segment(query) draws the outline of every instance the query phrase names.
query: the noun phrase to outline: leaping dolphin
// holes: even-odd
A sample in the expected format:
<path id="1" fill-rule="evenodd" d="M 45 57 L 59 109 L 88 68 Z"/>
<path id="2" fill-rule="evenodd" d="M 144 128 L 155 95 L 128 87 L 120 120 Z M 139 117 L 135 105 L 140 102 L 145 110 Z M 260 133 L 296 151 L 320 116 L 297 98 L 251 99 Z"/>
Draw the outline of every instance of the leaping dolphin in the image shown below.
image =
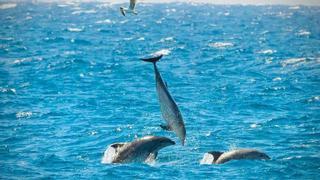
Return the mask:
<path id="1" fill-rule="evenodd" d="M 183 146 L 185 142 L 186 131 L 183 119 L 180 111 L 177 105 L 172 97 L 169 92 L 167 86 L 164 82 L 157 68 L 156 63 L 158 61 L 162 58 L 163 55 L 159 55 L 161 56 L 153 57 L 154 58 L 140 59 L 147 62 L 152 62 L 154 66 L 156 84 L 156 88 L 160 105 L 160 109 L 162 114 L 163 119 L 165 119 L 166 123 L 166 125 L 161 125 L 162 128 L 167 130 L 171 130 L 175 132 L 175 133 L 179 138 Z"/>
<path id="2" fill-rule="evenodd" d="M 221 164 L 227 162 L 231 160 L 250 159 L 270 159 L 270 157 L 266 154 L 257 150 L 253 149 L 237 149 L 239 150 L 234 150 L 227 152 L 212 151 L 212 152 L 205 153 L 202 160 L 201 159 L 200 164 Z"/>
<path id="3" fill-rule="evenodd" d="M 138 0 L 130 0 L 130 4 L 129 8 L 120 7 L 120 10 L 123 16 L 126 16 L 126 12 L 135 14 L 136 16 L 137 14 L 137 13 L 135 10 L 136 1 Z"/>
<path id="4" fill-rule="evenodd" d="M 175 143 L 175 142 L 169 139 L 170 138 L 155 136 L 146 136 L 142 138 L 132 142 L 116 143 L 110 145 L 104 153 L 101 163 L 107 164 L 110 163 L 122 163 L 143 162 L 147 162 L 155 160 L 157 156 L 159 150 L 160 150 L 165 147 L 176 144 Z"/>

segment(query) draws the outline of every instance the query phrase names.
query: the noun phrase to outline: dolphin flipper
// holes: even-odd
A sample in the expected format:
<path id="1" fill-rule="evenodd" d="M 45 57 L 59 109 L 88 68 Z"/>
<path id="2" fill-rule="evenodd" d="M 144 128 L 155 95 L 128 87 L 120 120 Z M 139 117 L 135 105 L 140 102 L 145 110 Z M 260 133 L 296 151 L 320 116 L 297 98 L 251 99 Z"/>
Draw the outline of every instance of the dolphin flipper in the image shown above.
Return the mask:
<path id="1" fill-rule="evenodd" d="M 167 131 L 172 131 L 172 128 L 168 125 L 162 125 L 164 124 L 160 125 L 161 128 Z"/>
<path id="2" fill-rule="evenodd" d="M 126 16 L 125 9 L 122 7 L 120 7 L 120 10 L 123 16 Z"/>

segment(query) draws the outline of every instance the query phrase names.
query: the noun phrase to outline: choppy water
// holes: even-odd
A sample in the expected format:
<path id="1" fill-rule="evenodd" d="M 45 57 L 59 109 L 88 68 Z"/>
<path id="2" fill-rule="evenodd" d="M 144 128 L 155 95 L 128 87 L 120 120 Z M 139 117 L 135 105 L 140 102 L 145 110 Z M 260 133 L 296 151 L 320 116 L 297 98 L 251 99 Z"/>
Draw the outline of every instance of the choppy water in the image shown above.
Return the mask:
<path id="1" fill-rule="evenodd" d="M 21 3 L 16 5 L 1 5 L 0 14 L 0 173 L 0 179 L 33 178 L 67 178 L 73 179 L 84 178 L 113 179 L 118 178 L 189 179 L 202 178 L 245 179 L 249 178 L 274 179 L 287 178 L 294 179 L 310 178 L 315 180 L 320 173 L 320 19 L 320 7 L 257 6 L 221 6 L 193 4 L 140 4 L 137 8 L 139 16 L 122 17 L 118 10 L 120 5 L 95 3 L 71 4 L 43 4 Z M 177 145 L 166 148 L 161 151 L 155 164 L 102 165 L 100 161 L 106 146 L 115 142 L 129 141 L 147 135 L 167 136 L 178 142 L 177 137 L 172 133 L 161 130 L 158 125 L 164 122 L 161 117 L 155 90 L 154 73 L 151 65 L 138 59 L 159 51 L 167 54 L 158 65 L 163 77 L 168 83 L 169 89 L 179 105 L 185 120 L 187 132 L 186 146 Z M 199 161 L 205 152 L 215 150 L 224 151 L 235 148 L 254 148 L 262 150 L 273 158 L 269 161 L 235 161 L 220 165 L 199 165 Z"/>

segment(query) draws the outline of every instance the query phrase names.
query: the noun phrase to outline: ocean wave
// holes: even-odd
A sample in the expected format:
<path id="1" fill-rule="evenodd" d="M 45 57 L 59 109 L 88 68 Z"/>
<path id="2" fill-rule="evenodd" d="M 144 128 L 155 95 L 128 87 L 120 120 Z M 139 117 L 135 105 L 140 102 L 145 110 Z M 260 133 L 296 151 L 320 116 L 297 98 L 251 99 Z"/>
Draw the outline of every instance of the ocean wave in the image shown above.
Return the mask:
<path id="1" fill-rule="evenodd" d="M 171 41 L 175 40 L 174 39 L 173 37 L 168 37 L 160 39 L 160 42 Z"/>
<path id="2" fill-rule="evenodd" d="M 16 113 L 16 118 L 28 118 L 32 116 L 32 112 L 20 112 Z"/>
<path id="3" fill-rule="evenodd" d="M 67 31 L 72 32 L 80 32 L 84 31 L 84 28 L 69 28 L 71 27 L 67 28 Z"/>
<path id="4" fill-rule="evenodd" d="M 120 24 L 124 24 L 128 22 L 128 20 L 124 20 L 119 22 Z"/>
<path id="5" fill-rule="evenodd" d="M 100 3 L 102 4 L 97 4 L 96 7 L 101 9 L 102 8 L 107 8 L 112 6 L 112 3 Z"/>
<path id="6" fill-rule="evenodd" d="M 161 24 L 165 19 L 164 17 L 160 19 L 155 21 L 157 24 Z"/>
<path id="7" fill-rule="evenodd" d="M 6 88 L 0 87 L 0 92 L 2 93 L 15 94 L 16 94 L 16 89 L 12 88 Z"/>
<path id="8" fill-rule="evenodd" d="M 276 50 L 266 49 L 268 50 L 263 50 L 257 52 L 260 54 L 272 54 L 276 52 Z"/>
<path id="9" fill-rule="evenodd" d="M 31 16 L 26 16 L 25 20 L 30 20 L 34 18 Z"/>
<path id="10" fill-rule="evenodd" d="M 162 49 L 158 51 L 157 51 L 151 54 L 154 56 L 164 55 L 168 55 L 172 52 L 171 51 L 170 49 Z"/>
<path id="11" fill-rule="evenodd" d="M 277 77 L 272 80 L 273 81 L 281 81 L 282 79 L 283 78 Z"/>
<path id="12" fill-rule="evenodd" d="M 11 37 L 0 37 L 0 42 L 1 40 L 6 41 L 11 41 L 15 39 Z"/>
<path id="13" fill-rule="evenodd" d="M 111 24 L 114 22 L 109 19 L 104 19 L 106 20 L 101 20 L 94 22 L 97 24 Z"/>
<path id="14" fill-rule="evenodd" d="M 128 41 L 133 40 L 133 37 L 126 37 L 128 38 L 123 38 L 123 40 Z"/>
<path id="15" fill-rule="evenodd" d="M 37 61 L 41 61 L 44 59 L 41 57 L 30 57 L 26 58 L 18 59 L 14 60 L 12 64 L 17 65 L 18 65 L 31 62 L 35 60 Z"/>
<path id="16" fill-rule="evenodd" d="M 0 4 L 0 9 L 9 9 L 14 8 L 18 5 L 14 3 L 6 3 L 4 4 Z"/>
<path id="17" fill-rule="evenodd" d="M 309 99 L 308 98 L 308 102 L 319 102 L 320 100 L 320 96 L 315 96 Z"/>
<path id="18" fill-rule="evenodd" d="M 281 62 L 282 66 L 284 67 L 290 65 L 296 65 L 302 63 L 306 61 L 306 58 L 289 58 L 291 59 L 287 59 Z"/>
<path id="19" fill-rule="evenodd" d="M 97 13 L 97 11 L 93 9 L 89 10 L 77 10 L 72 12 L 71 14 L 75 15 L 86 14 L 92 14 Z"/>
<path id="20" fill-rule="evenodd" d="M 216 42 L 212 43 L 209 43 L 209 46 L 215 48 L 226 48 L 234 46 L 234 44 L 230 42 Z"/>
<path id="21" fill-rule="evenodd" d="M 70 5 L 66 4 L 59 4 L 56 6 L 60 7 L 65 8 L 63 7 L 68 7 Z"/>
<path id="22" fill-rule="evenodd" d="M 287 9 L 296 10 L 300 9 L 300 6 L 291 6 Z"/>
<path id="23" fill-rule="evenodd" d="M 307 36 L 311 35 L 311 32 L 310 32 L 306 30 L 300 30 L 297 34 L 297 35 L 302 36 Z"/>
<path id="24" fill-rule="evenodd" d="M 91 42 L 86 40 L 80 39 L 71 39 L 70 42 L 73 43 L 83 45 L 90 45 L 91 43 Z"/>

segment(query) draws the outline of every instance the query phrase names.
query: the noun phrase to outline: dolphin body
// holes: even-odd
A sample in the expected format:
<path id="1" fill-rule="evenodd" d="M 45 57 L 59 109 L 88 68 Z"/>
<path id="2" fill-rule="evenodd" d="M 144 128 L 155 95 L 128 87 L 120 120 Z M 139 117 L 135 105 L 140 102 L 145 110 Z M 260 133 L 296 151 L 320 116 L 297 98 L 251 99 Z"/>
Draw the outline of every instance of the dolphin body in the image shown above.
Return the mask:
<path id="1" fill-rule="evenodd" d="M 271 158 L 266 154 L 264 153 L 254 149 L 237 149 L 239 150 L 234 150 L 227 152 L 212 151 L 212 152 L 205 153 L 202 160 L 201 159 L 200 164 L 222 164 L 231 160 L 252 159 L 250 160 L 264 159 L 266 160 Z"/>
<path id="2" fill-rule="evenodd" d="M 159 150 L 160 150 L 165 147 L 176 144 L 175 143 L 175 142 L 169 139 L 170 138 L 155 136 L 146 136 L 144 137 L 136 140 L 132 142 L 116 143 L 110 145 L 104 153 L 101 163 L 105 164 L 114 163 L 122 163 L 143 162 L 151 162 L 155 160 L 157 156 Z"/>
<path id="3" fill-rule="evenodd" d="M 183 119 L 180 111 L 172 96 L 170 94 L 167 86 L 164 82 L 160 74 L 156 65 L 156 62 L 160 60 L 161 59 L 163 55 L 159 55 L 161 56 L 153 57 L 154 58 L 140 59 L 147 62 L 152 62 L 154 66 L 156 84 L 156 88 L 160 105 L 160 109 L 162 114 L 163 120 L 164 118 L 167 124 L 165 125 L 160 125 L 163 129 L 167 130 L 171 130 L 175 132 L 175 133 L 179 138 L 183 146 L 185 142 L 186 131 Z"/>

